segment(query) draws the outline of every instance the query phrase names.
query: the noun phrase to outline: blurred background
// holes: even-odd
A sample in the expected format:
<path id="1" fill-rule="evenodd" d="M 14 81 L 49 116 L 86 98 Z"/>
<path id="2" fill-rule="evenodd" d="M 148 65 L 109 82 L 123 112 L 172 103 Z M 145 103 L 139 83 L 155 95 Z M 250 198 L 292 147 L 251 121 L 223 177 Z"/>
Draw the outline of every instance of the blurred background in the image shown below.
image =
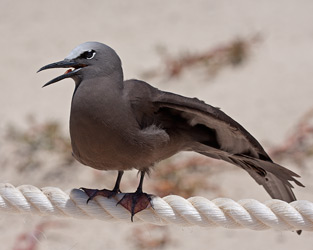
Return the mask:
<path id="1" fill-rule="evenodd" d="M 30 184 L 38 187 L 55 186 L 65 190 L 82 187 L 112 188 L 116 177 L 116 172 L 101 172 L 81 165 L 72 158 L 69 138 L 68 125 L 70 106 L 74 83 L 70 78 L 42 90 L 42 85 L 65 70 L 53 70 L 35 74 L 40 67 L 49 63 L 61 60 L 77 45 L 86 41 L 98 41 L 113 47 L 122 59 L 125 77 L 142 79 L 161 89 L 200 99 L 221 109 L 240 123 L 261 142 L 274 160 L 300 174 L 305 188 L 294 188 L 297 198 L 313 201 L 312 168 L 313 140 L 313 14 L 313 2 L 309 0 L 293 1 L 289 0 L 263 1 L 240 0 L 236 1 L 182 1 L 178 0 L 162 1 L 114 1 L 100 0 L 88 2 L 79 0 L 57 1 L 31 1 L 1 0 L 0 5 L 0 89 L 0 149 L 1 183 L 10 183 L 16 186 Z M 95 221 L 65 220 L 22 215 L 18 216 L 0 214 L 0 249 L 20 250 L 81 249 L 205 249 L 312 249 L 312 233 L 305 232 L 300 236 L 290 232 L 236 230 L 199 228 L 159 227 L 155 226 Z M 160 163 L 145 182 L 144 191 L 162 196 L 175 193 L 186 198 L 197 195 L 212 199 L 220 196 L 235 199 L 254 198 L 263 202 L 270 197 L 242 169 L 190 153 L 181 154 Z M 131 191 L 136 189 L 138 181 L 135 171 L 131 171 L 123 178 L 122 191 Z"/>

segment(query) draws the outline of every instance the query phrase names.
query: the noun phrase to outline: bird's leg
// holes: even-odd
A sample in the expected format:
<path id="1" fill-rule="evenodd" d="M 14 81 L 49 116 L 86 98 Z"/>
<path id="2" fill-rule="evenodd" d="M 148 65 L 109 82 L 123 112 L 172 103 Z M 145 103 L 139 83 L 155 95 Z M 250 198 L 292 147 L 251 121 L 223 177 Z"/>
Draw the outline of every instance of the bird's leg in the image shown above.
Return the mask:
<path id="1" fill-rule="evenodd" d="M 110 198 L 116 195 L 116 194 L 121 192 L 120 189 L 120 184 L 124 171 L 118 171 L 118 174 L 116 182 L 114 187 L 113 190 L 101 189 L 103 190 L 93 189 L 81 188 L 89 197 L 87 201 L 87 203 L 91 200 L 96 196 L 100 195 L 105 197 Z"/>
<path id="2" fill-rule="evenodd" d="M 118 171 L 118 174 L 116 182 L 114 187 L 112 191 L 113 192 L 118 193 L 122 192 L 120 190 L 120 184 L 122 177 L 124 173 L 124 171 Z"/>
<path id="3" fill-rule="evenodd" d="M 145 209 L 150 206 L 151 206 L 151 201 L 152 195 L 145 193 L 143 193 L 142 189 L 144 177 L 145 175 L 145 171 L 140 171 L 141 176 L 140 177 L 140 181 L 137 189 L 136 192 L 132 193 L 126 193 L 122 199 L 117 203 L 121 205 L 128 210 L 131 214 L 131 221 L 133 221 L 133 216 L 137 213 Z"/>

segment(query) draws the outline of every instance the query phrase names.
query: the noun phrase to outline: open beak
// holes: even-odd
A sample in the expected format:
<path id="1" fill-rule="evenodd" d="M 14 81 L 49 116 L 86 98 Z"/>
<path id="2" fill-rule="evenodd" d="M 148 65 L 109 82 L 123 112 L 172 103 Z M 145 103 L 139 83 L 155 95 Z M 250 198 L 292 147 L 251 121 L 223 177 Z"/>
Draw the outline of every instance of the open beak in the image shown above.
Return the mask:
<path id="1" fill-rule="evenodd" d="M 61 61 L 49 64 L 41 68 L 37 71 L 37 73 L 44 70 L 48 69 L 57 68 L 74 68 L 72 69 L 68 69 L 64 74 L 57 77 L 51 80 L 44 85 L 42 86 L 44 87 L 64 79 L 67 78 L 73 77 L 80 69 L 87 66 L 88 65 L 78 63 L 73 61 L 68 60 L 64 60 L 62 61 Z"/>

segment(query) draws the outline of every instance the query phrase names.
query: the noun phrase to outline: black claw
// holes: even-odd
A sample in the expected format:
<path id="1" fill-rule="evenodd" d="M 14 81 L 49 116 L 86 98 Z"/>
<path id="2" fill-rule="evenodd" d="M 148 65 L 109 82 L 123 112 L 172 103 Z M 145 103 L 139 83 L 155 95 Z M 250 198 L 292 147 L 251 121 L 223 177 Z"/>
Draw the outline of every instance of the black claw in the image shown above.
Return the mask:
<path id="1" fill-rule="evenodd" d="M 89 201 L 93 200 L 93 199 L 97 194 L 99 190 L 95 189 L 93 193 L 89 196 L 88 192 L 87 194 L 88 190 L 86 193 L 86 189 L 84 188 L 79 188 L 82 189 L 84 192 L 85 190 L 85 192 L 89 197 L 86 202 L 87 205 L 89 202 Z"/>

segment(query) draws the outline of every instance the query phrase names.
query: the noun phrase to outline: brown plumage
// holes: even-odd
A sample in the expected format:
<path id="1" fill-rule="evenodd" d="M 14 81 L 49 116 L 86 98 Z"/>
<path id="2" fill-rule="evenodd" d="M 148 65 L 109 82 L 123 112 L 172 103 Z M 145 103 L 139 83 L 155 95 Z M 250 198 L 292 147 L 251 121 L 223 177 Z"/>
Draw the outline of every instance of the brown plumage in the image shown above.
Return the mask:
<path id="1" fill-rule="evenodd" d="M 273 162 L 258 141 L 239 124 L 219 109 L 211 106 L 195 98 L 189 98 L 159 90 L 142 81 L 134 80 L 123 81 L 123 73 L 120 59 L 113 49 L 103 44 L 94 42 L 87 42 L 75 48 L 64 61 L 47 65 L 39 70 L 62 67 L 71 67 L 75 69 L 48 82 L 45 86 L 68 77 L 74 78 L 76 85 L 72 101 L 70 124 L 70 132 L 74 157 L 80 162 L 88 166 L 102 170 L 119 170 L 119 175 L 113 191 L 84 189 L 91 199 L 97 195 L 111 197 L 120 191 L 119 186 L 124 170 L 137 169 L 142 173 L 139 186 L 135 193 L 128 193 L 119 203 L 131 211 L 132 215 L 149 205 L 150 196 L 142 192 L 142 183 L 146 172 L 156 163 L 181 151 L 194 151 L 207 156 L 226 161 L 240 167 L 245 170 L 274 198 L 290 202 L 296 199 L 292 189 L 291 181 L 300 186 L 304 186 L 294 178 L 299 176 L 293 172 Z"/>

